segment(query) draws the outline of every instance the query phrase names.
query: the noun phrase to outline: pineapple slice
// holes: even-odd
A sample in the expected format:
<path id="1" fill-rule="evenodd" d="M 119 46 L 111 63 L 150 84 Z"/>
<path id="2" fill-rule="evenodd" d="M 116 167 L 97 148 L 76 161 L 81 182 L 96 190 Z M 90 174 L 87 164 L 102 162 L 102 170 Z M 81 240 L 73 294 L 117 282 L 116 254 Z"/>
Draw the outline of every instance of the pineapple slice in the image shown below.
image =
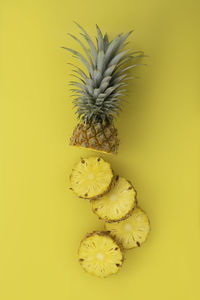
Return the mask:
<path id="1" fill-rule="evenodd" d="M 87 158 L 82 158 L 75 166 L 70 176 L 71 186 L 72 189 L 79 197 L 87 199 L 95 199 L 100 197 L 110 189 L 113 178 L 113 172 L 109 163 L 105 161 L 99 157 L 91 157 Z"/>
<path id="2" fill-rule="evenodd" d="M 121 220 L 127 218 L 130 214 L 134 208 L 136 204 L 136 192 L 133 187 L 131 183 L 129 181 L 122 177 L 116 176 L 113 181 L 113 184 L 111 190 L 106 194 L 102 197 L 96 200 L 92 201 L 92 209 L 95 214 L 97 214 L 100 219 L 104 219 L 107 222 L 112 222 Z"/>
<path id="3" fill-rule="evenodd" d="M 122 250 L 116 241 L 105 232 L 94 232 L 87 235 L 81 242 L 78 252 L 78 258 L 81 265 L 85 271 L 91 274 L 102 278 L 114 274 L 118 271 L 121 266 L 123 262 L 123 255 Z"/>
<path id="4" fill-rule="evenodd" d="M 140 208 L 136 207 L 133 212 L 131 216 L 127 219 L 117 223 L 105 223 L 105 229 L 110 232 L 111 237 L 112 236 L 121 243 L 124 248 L 125 249 L 129 249 L 133 248 L 138 247 L 144 242 L 145 242 L 147 238 L 150 231 L 150 224 L 149 220 L 147 216 Z"/>

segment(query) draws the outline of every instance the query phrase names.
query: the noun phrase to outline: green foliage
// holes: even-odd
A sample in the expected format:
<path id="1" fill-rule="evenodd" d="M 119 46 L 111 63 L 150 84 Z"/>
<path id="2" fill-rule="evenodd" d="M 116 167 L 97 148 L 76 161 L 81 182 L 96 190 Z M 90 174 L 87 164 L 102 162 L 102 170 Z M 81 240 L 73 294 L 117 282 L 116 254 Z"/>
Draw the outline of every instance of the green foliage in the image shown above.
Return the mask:
<path id="1" fill-rule="evenodd" d="M 72 38 L 80 44 L 86 56 L 72 49 L 64 47 L 63 48 L 71 52 L 75 58 L 79 60 L 84 65 L 87 70 L 87 74 L 77 66 L 70 64 L 76 69 L 73 69 L 74 74 L 73 75 L 77 81 L 71 81 L 70 84 L 74 87 L 72 90 L 74 99 L 73 101 L 79 118 L 84 120 L 86 122 L 112 122 L 114 116 L 118 114 L 121 109 L 122 97 L 124 94 L 125 80 L 129 79 L 127 71 L 131 68 L 137 66 L 137 64 L 126 66 L 134 58 L 144 56 L 142 51 L 131 52 L 123 49 L 127 45 L 126 40 L 132 32 L 131 31 L 124 35 L 122 34 L 117 35 L 113 40 L 109 41 L 107 33 L 103 36 L 101 31 L 96 24 L 97 29 L 96 46 L 95 45 L 90 37 L 83 27 L 76 23 L 76 25 L 81 29 L 81 35 L 84 39 L 88 48 L 88 50 L 81 40 L 71 34 L 69 34 Z"/>

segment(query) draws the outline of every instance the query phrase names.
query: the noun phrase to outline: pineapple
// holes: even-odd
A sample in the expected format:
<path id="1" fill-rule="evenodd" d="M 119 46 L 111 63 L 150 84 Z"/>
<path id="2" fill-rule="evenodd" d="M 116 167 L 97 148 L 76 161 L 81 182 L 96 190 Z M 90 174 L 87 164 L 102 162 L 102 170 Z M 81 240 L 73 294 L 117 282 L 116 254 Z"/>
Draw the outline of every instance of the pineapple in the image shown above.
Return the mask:
<path id="1" fill-rule="evenodd" d="M 85 271 L 89 273 L 98 277 L 106 277 L 110 275 L 114 274 L 118 271 L 121 266 L 123 262 L 123 255 L 122 250 L 119 244 L 111 237 L 105 232 L 94 232 L 87 235 L 81 242 L 78 252 L 78 258 L 81 265 Z"/>
<path id="2" fill-rule="evenodd" d="M 94 213 L 98 215 L 99 218 L 104 220 L 107 222 L 112 222 L 121 220 L 127 218 L 130 214 L 136 205 L 136 192 L 132 185 L 129 181 L 122 177 L 116 176 L 113 181 L 113 183 L 110 191 L 100 198 L 92 201 L 92 209 Z"/>
<path id="3" fill-rule="evenodd" d="M 138 247 L 144 242 L 145 242 L 147 238 L 150 231 L 150 224 L 149 220 L 147 216 L 140 208 L 136 207 L 133 212 L 131 216 L 129 218 L 118 223 L 105 223 L 105 228 L 110 234 L 112 236 L 119 242 L 121 243 L 124 249 L 129 249 L 133 248 Z"/>
<path id="4" fill-rule="evenodd" d="M 102 158 L 94 156 L 96 157 L 83 158 L 75 165 L 70 176 L 71 188 L 79 197 L 87 199 L 95 199 L 102 196 L 104 193 L 108 192 L 111 186 L 113 179 L 113 172 L 109 163 L 105 161 Z"/>
<path id="5" fill-rule="evenodd" d="M 109 124 L 104 122 L 105 123 L 89 123 L 91 124 L 85 123 L 81 123 L 77 125 L 70 140 L 70 145 L 89 148 L 93 150 L 99 151 L 101 152 L 108 153 L 117 154 L 117 150 L 119 143 L 117 130 L 114 126 L 113 124 Z"/>
<path id="6" fill-rule="evenodd" d="M 129 50 L 123 50 L 126 45 L 126 40 L 132 31 L 125 34 L 118 34 L 113 40 L 109 40 L 107 34 L 103 35 L 97 25 L 97 45 L 95 45 L 86 31 L 80 25 L 76 23 L 81 31 L 81 35 L 89 46 L 88 50 L 83 42 L 72 34 L 68 34 L 81 45 L 86 56 L 72 49 L 64 47 L 63 48 L 71 52 L 84 66 L 87 70 L 86 72 L 77 66 L 72 64 L 75 80 L 69 83 L 74 87 L 72 89 L 74 100 L 73 100 L 80 122 L 75 128 L 70 141 L 70 145 L 81 147 L 89 148 L 93 150 L 100 151 L 107 153 L 116 154 L 119 144 L 118 133 L 113 123 L 114 118 L 120 111 L 126 84 L 125 81 L 129 78 L 127 72 L 130 68 L 137 66 L 137 64 L 127 65 L 131 60 L 144 55 L 141 51 L 130 52 Z"/>

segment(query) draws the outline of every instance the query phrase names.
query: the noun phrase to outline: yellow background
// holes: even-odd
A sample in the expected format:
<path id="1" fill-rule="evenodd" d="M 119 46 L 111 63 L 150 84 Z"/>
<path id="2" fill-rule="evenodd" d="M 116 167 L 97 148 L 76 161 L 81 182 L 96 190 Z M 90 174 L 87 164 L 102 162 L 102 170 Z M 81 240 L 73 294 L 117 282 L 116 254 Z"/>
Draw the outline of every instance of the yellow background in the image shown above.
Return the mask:
<path id="1" fill-rule="evenodd" d="M 0 300 L 78 299 L 91 300 L 110 299 L 195 300 L 200 299 L 199 281 L 200 259 L 200 220 L 199 159 L 200 141 L 199 131 L 200 125 L 199 74 L 200 33 L 199 8 L 198 1 L 125 0 L 120 2 L 114 1 L 78 1 L 66 0 L 4 1 L 0 5 L 0 127 L 1 136 L 0 159 Z M 135 31 L 130 38 L 130 48 L 143 49 L 150 57 L 144 60 L 149 66 L 135 70 L 133 74 L 140 75 L 141 79 L 129 82 L 127 102 L 116 124 L 119 129 L 121 141 L 118 157 L 106 157 L 112 164 L 115 171 L 131 180 L 137 189 L 140 206 L 145 209 L 150 218 L 152 230 L 148 242 L 139 249 L 127 252 L 124 266 L 116 276 L 101 280 L 84 273 L 77 260 L 76 254 L 80 239 L 88 232 L 97 229 L 102 229 L 103 225 L 91 212 L 89 202 L 77 198 L 68 190 L 69 182 L 68 177 L 73 165 L 81 156 L 90 155 L 90 151 L 71 148 L 68 144 L 68 140 L 77 121 L 72 106 L 68 84 L 70 79 L 70 66 L 66 64 L 73 61 L 71 55 L 59 47 L 67 46 L 79 49 L 78 45 L 66 34 L 69 32 L 78 35 L 79 29 L 74 25 L 73 19 L 81 24 L 94 36 L 96 23 L 112 37 L 121 31 L 126 32 L 134 27 Z"/>

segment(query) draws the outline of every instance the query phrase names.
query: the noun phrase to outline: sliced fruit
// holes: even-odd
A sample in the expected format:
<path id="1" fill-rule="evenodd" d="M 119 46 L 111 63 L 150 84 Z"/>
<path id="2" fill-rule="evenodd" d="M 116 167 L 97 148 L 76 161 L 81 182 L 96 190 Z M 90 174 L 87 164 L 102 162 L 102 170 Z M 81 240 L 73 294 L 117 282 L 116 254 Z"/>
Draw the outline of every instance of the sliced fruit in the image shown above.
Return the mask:
<path id="1" fill-rule="evenodd" d="M 105 228 L 110 234 L 112 236 L 118 241 L 121 243 L 124 248 L 125 249 L 129 249 L 133 248 L 138 247 L 143 243 L 145 242 L 147 238 L 150 231 L 150 224 L 149 220 L 147 216 L 140 208 L 136 207 L 133 211 L 132 215 L 127 219 L 117 223 L 105 223 Z"/>
<path id="2" fill-rule="evenodd" d="M 130 214 L 134 208 L 136 204 L 136 192 L 133 187 L 131 183 L 129 181 L 122 177 L 116 176 L 113 181 L 113 183 L 110 191 L 100 198 L 96 200 L 92 201 L 92 208 L 94 213 L 98 215 L 98 217 L 106 221 L 107 222 L 113 222 L 121 220 L 127 218 Z"/>
<path id="3" fill-rule="evenodd" d="M 111 237 L 105 232 L 94 232 L 87 235 L 81 242 L 78 252 L 78 258 L 81 265 L 85 271 L 93 275 L 100 277 L 106 277 L 113 274 L 117 273 L 123 262 L 123 254 L 119 244 Z"/>
<path id="4" fill-rule="evenodd" d="M 102 196 L 104 194 L 110 189 L 113 178 L 113 173 L 110 164 L 99 157 L 91 157 L 87 158 L 82 158 L 75 166 L 70 176 L 71 186 L 72 190 L 80 197 L 88 199 L 95 199 Z"/>

